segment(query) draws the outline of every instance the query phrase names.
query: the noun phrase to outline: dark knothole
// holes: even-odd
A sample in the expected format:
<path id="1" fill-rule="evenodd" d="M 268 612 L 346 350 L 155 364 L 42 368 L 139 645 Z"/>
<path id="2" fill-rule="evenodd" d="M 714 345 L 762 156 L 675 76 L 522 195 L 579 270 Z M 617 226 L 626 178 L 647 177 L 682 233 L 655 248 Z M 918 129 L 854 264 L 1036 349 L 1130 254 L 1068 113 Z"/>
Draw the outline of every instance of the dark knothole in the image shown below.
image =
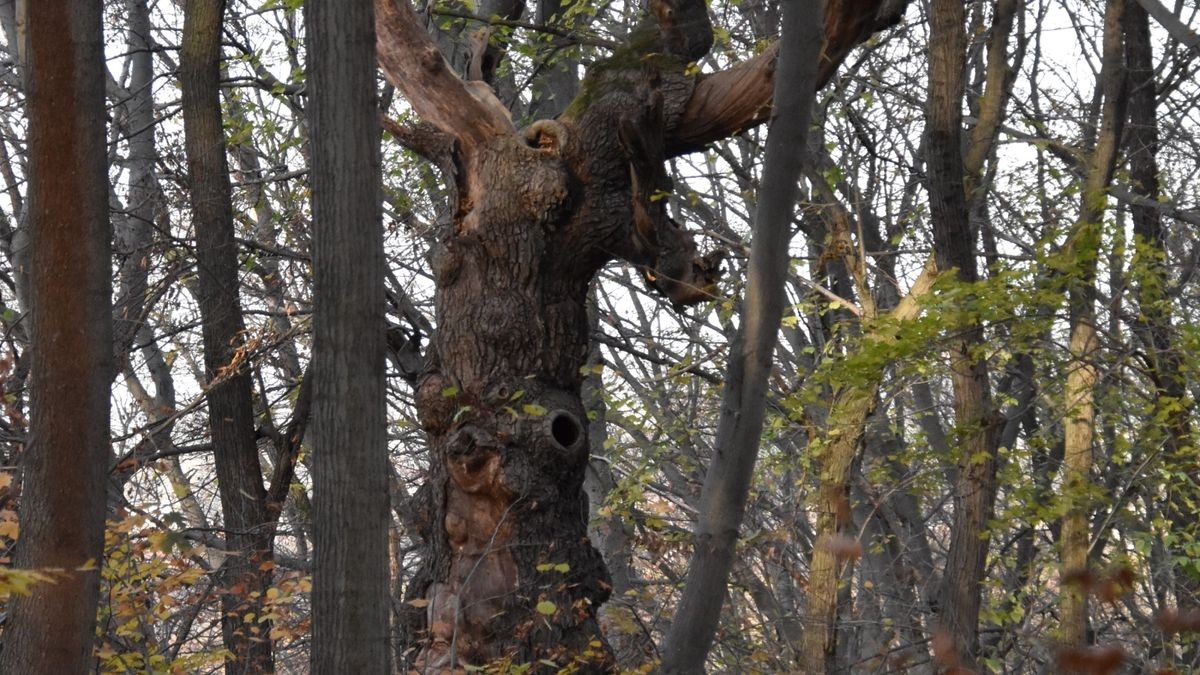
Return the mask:
<path id="1" fill-rule="evenodd" d="M 550 413 L 548 424 L 550 436 L 559 447 L 564 450 L 572 450 L 577 448 L 583 438 L 583 426 L 576 416 L 566 411 L 557 410 Z"/>

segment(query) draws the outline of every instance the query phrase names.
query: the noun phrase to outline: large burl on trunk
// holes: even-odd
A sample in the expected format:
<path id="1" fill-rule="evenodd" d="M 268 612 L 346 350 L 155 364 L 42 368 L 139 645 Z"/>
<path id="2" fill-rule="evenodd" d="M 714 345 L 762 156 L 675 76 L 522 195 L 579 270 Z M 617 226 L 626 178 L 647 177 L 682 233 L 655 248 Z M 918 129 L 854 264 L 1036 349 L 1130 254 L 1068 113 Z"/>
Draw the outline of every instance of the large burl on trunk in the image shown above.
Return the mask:
<path id="1" fill-rule="evenodd" d="M 641 267 L 648 284 L 680 307 L 709 298 L 719 271 L 719 253 L 700 257 L 690 236 L 667 217 L 664 200 L 654 195 L 671 189 L 664 160 L 762 121 L 769 111 L 773 52 L 709 78 L 684 76 L 685 65 L 702 57 L 712 44 L 712 29 L 702 0 L 651 0 L 650 17 L 635 31 L 631 46 L 591 70 L 578 99 L 559 120 L 542 120 L 518 131 L 486 85 L 462 82 L 449 68 L 405 0 L 375 0 L 379 58 L 384 71 L 431 127 L 390 128 L 400 141 L 442 165 L 455 193 L 455 216 L 431 256 L 436 282 L 437 333 L 432 339 L 415 400 L 432 447 L 425 520 L 428 555 L 412 594 L 424 608 L 411 640 L 411 666 L 438 671 L 503 659 L 515 664 L 549 661 L 587 673 L 610 670 L 612 657 L 600 634 L 595 612 L 610 594 L 605 565 L 587 538 L 583 476 L 589 454 L 587 424 L 579 390 L 589 342 L 585 301 L 589 283 L 602 265 L 619 258 Z M 904 3 L 856 2 L 829 4 L 826 80 L 849 47 L 877 28 L 895 21 Z"/>

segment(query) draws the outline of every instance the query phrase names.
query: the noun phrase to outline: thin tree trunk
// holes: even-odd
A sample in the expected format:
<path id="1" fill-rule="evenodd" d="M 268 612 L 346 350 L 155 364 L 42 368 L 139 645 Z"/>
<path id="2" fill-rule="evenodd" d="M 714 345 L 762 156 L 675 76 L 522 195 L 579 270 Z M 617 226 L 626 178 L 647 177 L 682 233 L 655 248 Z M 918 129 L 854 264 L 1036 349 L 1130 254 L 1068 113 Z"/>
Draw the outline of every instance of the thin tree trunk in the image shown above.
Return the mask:
<path id="1" fill-rule="evenodd" d="M 881 370 L 874 379 L 843 386 L 834 393 L 821 446 L 815 453 L 820 467 L 820 487 L 817 497 L 817 541 L 812 553 L 809 574 L 808 606 L 802 650 L 802 666 L 810 673 L 826 673 L 834 671 L 837 661 L 836 627 L 838 612 L 838 591 L 841 566 L 856 554 L 850 548 L 851 505 L 849 499 L 851 469 L 883 376 Z M 886 325 L 892 326 L 915 319 L 921 311 L 920 301 L 930 292 L 935 276 L 935 267 L 931 259 L 905 297 L 890 311 Z M 879 334 L 868 324 L 865 328 L 864 342 L 887 340 L 886 336 Z"/>
<path id="2" fill-rule="evenodd" d="M 98 0 L 78 0 L 71 2 L 34 2 L 28 6 L 29 209 L 31 230 L 32 362 L 31 441 L 22 454 L 21 535 L 15 559 L 16 568 L 29 570 L 60 569 L 53 582 L 33 585 L 30 596 L 13 599 L 0 665 L 0 671 L 16 675 L 90 672 L 103 548 L 106 475 L 109 453 L 109 413 L 112 349 L 110 226 L 108 212 L 101 4 Z"/>
<path id="3" fill-rule="evenodd" d="M 244 323 L 240 307 L 237 252 L 220 101 L 219 71 L 224 0 L 189 0 L 186 5 L 181 60 L 182 105 L 197 259 L 197 299 L 201 314 L 211 438 L 229 555 L 220 570 L 223 639 L 234 657 L 225 665 L 227 674 L 268 672 L 273 669 L 269 622 L 260 622 L 265 594 L 271 580 L 272 534 L 255 439 L 250 373 L 242 361 Z"/>
<path id="4" fill-rule="evenodd" d="M 127 0 L 128 25 L 126 45 L 130 53 L 128 89 L 119 91 L 117 125 L 129 148 L 124 164 L 130 173 L 126 204 L 114 220 L 114 254 L 119 266 L 115 281 L 116 295 L 113 309 L 115 370 L 132 387 L 143 386 L 132 368 L 132 353 L 138 346 L 154 387 L 153 394 L 138 403 L 149 420 L 165 422 L 156 425 L 153 433 L 135 446 L 127 457 L 136 458 L 169 446 L 174 425 L 175 391 L 171 370 L 153 330 L 146 321 L 151 255 L 156 221 L 162 213 L 164 197 L 155 175 L 156 152 L 153 90 L 153 57 L 150 11 L 146 0 Z M 118 458 L 119 470 L 112 472 L 108 496 L 110 507 L 125 504 L 124 486 L 134 475 L 139 464 Z M 110 199 L 116 201 L 115 194 L 110 193 Z"/>
<path id="5" fill-rule="evenodd" d="M 1172 308 L 1166 292 L 1170 282 L 1165 240 L 1166 232 L 1159 209 L 1146 203 L 1131 206 L 1134 240 L 1134 259 L 1131 265 L 1139 314 L 1136 329 L 1150 359 L 1150 376 L 1154 386 L 1152 419 L 1164 419 L 1164 455 L 1172 473 L 1178 470 L 1191 479 L 1179 481 L 1168 486 L 1167 515 L 1178 542 L 1194 541 L 1198 534 L 1193 506 L 1198 498 L 1196 485 L 1200 484 L 1200 468 L 1192 442 L 1191 406 L 1187 391 L 1187 379 L 1172 320 Z M 1146 9 L 1136 2 L 1127 2 L 1125 19 L 1126 57 L 1129 81 L 1129 126 L 1126 137 L 1131 182 L 1139 195 L 1156 203 L 1160 195 L 1157 164 L 1158 130 L 1153 56 Z M 1182 570 L 1175 570 L 1176 600 L 1180 606 L 1195 606 L 1200 589 L 1192 576 Z M 1177 548 L 1175 559 L 1187 559 L 1188 553 Z"/>
<path id="6" fill-rule="evenodd" d="M 948 345 L 957 433 L 955 444 L 957 467 L 953 489 L 954 508 L 951 544 L 940 589 L 938 623 L 952 640 L 959 660 L 968 665 L 973 662 L 976 644 L 981 582 L 987 544 L 985 525 L 991 514 L 996 463 L 991 398 L 986 362 L 976 352 L 984 342 L 983 327 L 973 320 L 953 332 Z M 964 5 L 954 0 L 934 0 L 931 17 L 929 76 L 930 93 L 927 106 L 927 182 L 937 268 L 946 272 L 956 272 L 959 282 L 970 284 L 978 280 L 973 233 L 970 227 L 962 149 L 962 110 L 965 58 Z"/>
<path id="7" fill-rule="evenodd" d="M 970 284 L 979 280 L 976 258 L 976 233 L 971 222 L 972 203 L 981 205 L 987 194 L 981 190 L 983 167 L 993 151 L 995 134 L 1003 118 L 1011 77 L 1006 50 L 1017 6 L 1013 0 L 997 1 L 988 53 L 985 92 L 979 103 L 979 122 L 974 129 L 964 159 L 962 115 L 966 42 L 963 3 L 952 0 L 934 0 L 931 21 L 926 141 L 928 164 L 927 184 L 938 269 L 949 272 L 954 269 L 960 282 Z M 948 634 L 960 663 L 971 665 L 976 657 L 981 584 L 990 537 L 987 527 L 995 497 L 998 442 L 1003 423 L 992 402 L 987 362 L 979 353 L 986 341 L 982 324 L 970 318 L 965 325 L 953 327 L 948 346 L 955 412 L 957 469 L 953 487 L 954 510 L 950 546 L 939 595 L 939 627 Z"/>
<path id="8" fill-rule="evenodd" d="M 663 673 L 701 673 L 719 621 L 721 607 L 759 448 L 766 403 L 766 390 L 784 304 L 792 221 L 816 87 L 820 51 L 824 38 L 824 0 L 796 0 L 784 4 L 783 41 L 779 58 L 772 118 L 768 133 L 766 154 L 742 315 L 744 324 L 732 344 L 714 455 L 703 488 L 691 562 L 684 591 L 664 647 Z"/>
<path id="9" fill-rule="evenodd" d="M 371 0 L 338 1 L 312 0 L 306 10 L 311 95 L 309 107 L 313 164 L 314 263 L 313 432 L 314 573 L 312 672 L 317 673 L 390 673 L 388 530 L 390 522 L 386 433 L 384 252 L 381 216 L 380 129 L 376 105 L 374 12 Z"/>
<path id="10" fill-rule="evenodd" d="M 1070 361 L 1064 393 L 1064 495 L 1067 505 L 1061 532 L 1061 564 L 1064 579 L 1087 572 L 1089 545 L 1090 476 L 1093 462 L 1093 444 L 1095 417 L 1095 387 L 1099 375 L 1095 360 L 1099 346 L 1095 328 L 1096 277 L 1107 199 L 1106 193 L 1112 177 L 1124 120 L 1125 76 L 1121 19 L 1125 0 L 1109 0 L 1104 17 L 1103 61 L 1100 86 L 1103 94 L 1099 132 L 1089 162 L 1082 195 L 1081 213 L 1066 247 L 1068 269 L 1066 283 L 1071 326 L 1069 345 Z M 1064 647 L 1077 647 L 1088 643 L 1088 601 L 1086 583 L 1063 583 L 1060 608 L 1060 641 Z"/>
<path id="11" fill-rule="evenodd" d="M 598 619 L 602 630 L 613 651 L 616 665 L 620 670 L 633 670 L 655 658 L 655 647 L 651 635 L 640 624 L 635 605 L 625 594 L 634 589 L 637 573 L 633 565 L 632 526 L 619 512 L 605 514 L 601 510 L 607 497 L 616 485 L 607 451 L 607 408 L 601 374 L 603 359 L 598 341 L 600 315 L 594 288 L 589 294 L 588 305 L 589 332 L 593 337 L 590 341 L 586 367 L 588 374 L 582 385 L 581 394 L 588 421 L 589 444 L 593 449 L 583 484 L 589 506 L 588 535 L 591 542 L 601 554 L 610 573 L 613 597 L 598 610 Z"/>

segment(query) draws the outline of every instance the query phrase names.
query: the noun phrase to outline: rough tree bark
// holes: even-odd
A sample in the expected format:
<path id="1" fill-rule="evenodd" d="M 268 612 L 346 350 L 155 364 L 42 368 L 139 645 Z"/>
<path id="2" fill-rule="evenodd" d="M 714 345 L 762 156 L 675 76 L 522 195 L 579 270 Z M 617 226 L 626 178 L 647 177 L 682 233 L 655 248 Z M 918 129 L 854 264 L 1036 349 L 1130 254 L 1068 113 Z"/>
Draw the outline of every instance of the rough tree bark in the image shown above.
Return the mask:
<path id="1" fill-rule="evenodd" d="M 1098 370 L 1095 360 L 1100 346 L 1095 327 L 1096 275 L 1103 231 L 1103 220 L 1107 204 L 1107 191 L 1112 179 L 1124 123 L 1126 95 L 1122 24 L 1125 0 L 1108 0 L 1104 18 L 1103 57 L 1099 86 L 1103 94 L 1099 130 L 1089 156 L 1082 192 L 1080 215 L 1065 246 L 1065 284 L 1070 317 L 1069 364 L 1064 391 L 1064 471 L 1063 492 L 1067 507 L 1061 530 L 1061 562 L 1064 581 L 1060 606 L 1060 642 L 1066 648 L 1080 647 L 1088 642 L 1088 588 L 1081 580 L 1088 567 L 1089 548 L 1090 473 L 1092 468 L 1095 413 L 1094 401 Z"/>
<path id="2" fill-rule="evenodd" d="M 250 377 L 242 350 L 244 327 L 238 292 L 238 262 L 219 88 L 222 24 L 225 0 L 189 0 L 186 5 L 180 67 L 184 129 L 197 257 L 197 300 L 201 314 L 209 421 L 228 552 L 220 571 L 223 640 L 234 657 L 226 663 L 227 674 L 270 672 L 273 667 L 269 623 L 257 620 L 263 615 L 263 601 L 271 580 L 272 530 L 256 443 Z"/>
<path id="3" fill-rule="evenodd" d="M 103 543 L 105 490 L 109 451 L 109 385 L 112 372 L 111 286 L 101 9 L 99 0 L 77 0 L 72 2 L 32 3 L 27 7 L 27 81 L 29 124 L 29 206 L 31 230 L 32 388 L 30 442 L 22 454 L 21 536 L 14 563 L 18 569 L 58 569 L 54 583 L 35 584 L 29 596 L 13 599 L 0 667 L 4 673 L 83 673 L 91 669 Z"/>
<path id="4" fill-rule="evenodd" d="M 977 233 L 971 224 L 972 202 L 984 199 L 986 191 L 981 189 L 983 165 L 990 155 L 1005 106 L 1010 78 L 1006 48 L 1017 4 L 1011 0 L 997 2 L 989 48 L 986 90 L 980 104 L 980 115 L 964 159 L 962 115 L 966 48 L 964 5 L 950 0 L 933 0 L 931 23 L 926 137 L 928 166 L 927 179 L 935 254 L 939 270 L 956 272 L 958 280 L 969 285 L 979 280 L 976 258 Z M 954 510 L 951 542 L 939 595 L 939 627 L 948 634 L 960 663 L 972 665 L 976 656 L 981 584 L 990 536 L 986 526 L 994 505 L 998 445 L 1004 421 L 992 402 L 987 360 L 979 353 L 986 341 L 981 323 L 972 319 L 962 326 L 955 326 L 948 342 L 956 427 L 956 476 L 953 492 Z"/>
<path id="5" fill-rule="evenodd" d="M 762 121 L 772 96 L 773 54 L 711 77 L 686 76 L 685 66 L 706 54 L 713 40 L 705 4 L 694 0 L 654 0 L 628 46 L 591 70 L 574 102 L 557 120 L 540 120 L 518 131 L 489 88 L 479 83 L 463 84 L 448 67 L 407 2 L 375 0 L 379 59 L 384 71 L 422 117 L 455 140 L 449 155 L 456 193 L 454 218 L 432 254 L 438 326 L 415 397 L 432 453 L 426 506 L 427 563 L 412 586 L 426 612 L 426 630 L 414 666 L 441 669 L 498 661 L 520 664 L 544 660 L 586 672 L 609 670 L 612 658 L 597 627 L 596 610 L 611 591 L 603 561 L 586 539 L 586 504 L 581 492 L 588 451 L 587 420 L 579 393 L 588 349 L 586 291 L 597 270 L 616 257 L 642 268 L 647 283 L 679 306 L 706 300 L 720 270 L 717 256 L 699 256 L 690 236 L 669 219 L 657 192 L 670 190 L 664 160 Z M 853 44 L 898 18 L 879 9 L 905 3 L 829 2 L 825 25 L 829 41 L 819 70 L 827 77 Z"/>
<path id="6" fill-rule="evenodd" d="M 386 673 L 390 670 L 388 528 L 390 522 L 386 430 L 384 253 L 381 221 L 380 126 L 376 102 L 374 13 L 371 0 L 310 0 L 305 13 L 309 54 L 320 55 L 308 63 L 309 113 L 312 151 L 314 306 L 312 461 L 314 550 L 312 673 Z"/>
<path id="7" fill-rule="evenodd" d="M 793 217 L 811 118 L 823 37 L 823 0 L 795 0 L 785 3 L 771 119 L 747 278 L 741 326 L 731 346 L 714 455 L 706 474 L 694 536 L 694 548 L 685 586 L 663 649 L 663 673 L 701 673 L 717 627 L 758 452 L 766 406 L 766 395 L 785 298 Z"/>
<path id="8" fill-rule="evenodd" d="M 1190 542 L 1199 536 L 1194 511 L 1200 479 L 1200 463 L 1196 457 L 1191 419 L 1195 404 L 1187 391 L 1187 378 L 1172 316 L 1172 307 L 1168 292 L 1171 277 L 1167 256 L 1166 242 L 1167 230 L 1163 223 L 1160 210 L 1149 204 L 1131 205 L 1134 240 L 1134 259 L 1131 265 L 1135 281 L 1134 292 L 1139 310 L 1136 328 L 1148 361 L 1147 370 L 1154 385 L 1152 418 L 1165 420 L 1164 428 L 1154 440 L 1161 440 L 1165 457 L 1174 470 L 1181 469 L 1185 478 L 1168 487 L 1167 515 L 1177 542 Z M 1137 2 L 1127 2 L 1124 19 L 1126 62 L 1128 73 L 1128 127 L 1125 138 L 1131 184 L 1139 196 L 1157 202 L 1160 196 L 1157 159 L 1159 141 L 1153 54 L 1146 9 Z M 1200 586 L 1187 572 L 1176 568 L 1172 582 L 1177 603 L 1181 606 L 1195 606 Z M 1189 556 L 1178 544 L 1172 558 L 1185 561 Z M 1182 663 L 1195 662 L 1185 657 Z"/>

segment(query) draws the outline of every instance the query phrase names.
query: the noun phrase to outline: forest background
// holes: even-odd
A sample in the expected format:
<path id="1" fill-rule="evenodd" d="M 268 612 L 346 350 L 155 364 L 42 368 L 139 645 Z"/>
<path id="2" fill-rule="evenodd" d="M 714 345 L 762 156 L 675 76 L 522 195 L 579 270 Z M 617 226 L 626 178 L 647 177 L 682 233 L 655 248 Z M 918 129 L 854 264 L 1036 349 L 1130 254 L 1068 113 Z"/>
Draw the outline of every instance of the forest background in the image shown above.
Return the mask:
<path id="1" fill-rule="evenodd" d="M 429 2 L 380 25 L 380 49 L 354 52 L 371 97 L 319 109 L 317 82 L 337 90 L 339 50 L 337 21 L 297 0 L 107 0 L 93 36 L 99 58 L 71 65 L 103 111 L 103 162 L 91 191 L 53 199 L 84 211 L 92 203 L 111 225 L 111 251 L 66 238 L 92 263 L 63 278 L 33 228 L 37 166 L 55 166 L 34 141 L 56 121 L 30 97 L 42 68 L 26 3 L 0 0 L 0 387 L 0 664 L 33 632 L 84 645 L 83 661 L 98 672 L 324 672 L 321 653 L 379 653 L 397 672 L 450 666 L 490 672 L 690 671 L 739 672 L 1190 672 L 1200 668 L 1200 466 L 1194 416 L 1198 366 L 1200 147 L 1200 8 L 1182 0 L 1010 0 L 879 2 L 670 1 L 638 3 L 498 0 Z M 607 250 L 587 294 L 587 334 L 573 374 L 579 404 L 537 378 L 477 397 L 440 366 L 457 334 L 442 257 L 474 209 L 501 209 L 478 189 L 474 124 L 516 127 L 536 160 L 568 160 L 614 83 L 637 91 L 647 117 L 613 132 L 634 236 L 631 252 Z M 551 444 L 586 455 L 560 492 L 521 495 L 495 514 L 453 491 L 480 475 L 455 473 L 452 429 L 471 428 L 474 453 L 485 425 L 544 430 Z M 378 331 L 341 334 L 341 349 L 379 355 L 377 393 L 317 371 L 321 279 L 370 265 L 378 236 Z M 37 344 L 34 305 L 85 286 L 92 299 L 57 317 L 97 340 L 112 333 L 99 408 L 55 408 L 37 377 L 78 356 L 69 342 Z M 371 629 L 347 636 L 320 598 L 320 570 L 344 569 L 319 553 L 329 541 L 366 541 L 375 522 L 390 566 L 377 580 Z M 420 52 L 403 28 L 417 27 L 466 85 L 468 126 L 422 111 L 403 55 Z M 604 562 L 592 570 L 587 547 L 523 559 L 493 549 L 539 546 L 505 518 L 541 499 L 574 515 Z M 770 185 L 770 137 L 788 132 L 756 99 L 799 71 L 800 106 L 798 205 Z M 727 385 L 754 377 L 739 357 L 748 325 L 778 336 L 763 378 L 763 424 L 748 444 L 731 437 Z M 754 103 L 727 127 L 686 137 L 670 119 L 672 82 L 728 83 L 724 101 Z M 779 255 L 780 322 L 761 324 L 751 251 L 770 226 L 784 199 Z M 67 565 L 31 564 L 34 533 L 95 531 L 104 518 L 103 554 Z M 694 538 L 733 513 L 725 596 L 695 581 Z M 72 593 L 98 586 L 96 625 L 44 610 L 48 587 Z M 671 19 L 697 7 L 711 20 L 711 49 L 669 45 Z M 377 440 L 387 462 L 353 475 L 320 450 Z M 350 202 L 382 203 L 382 213 L 343 211 L 323 231 L 318 181 Z M 28 459 L 71 437 L 103 453 L 66 461 Z M 446 552 L 476 546 L 474 530 L 456 540 L 454 516 L 493 532 L 472 558 Z M 511 596 L 494 617 L 471 617 L 492 582 Z M 71 520 L 36 500 L 58 492 L 80 497 Z M 381 177 L 335 170 L 329 158 L 350 156 Z M 826 43 L 798 31 L 823 11 Z M 682 279 L 668 258 L 680 249 L 690 256 Z M 356 416 L 361 402 L 379 402 L 378 418 Z M 721 489 L 745 505 L 722 511 Z M 342 480 L 322 494 L 320 475 Z M 649 25 L 661 43 L 641 44 Z M 747 486 L 722 484 L 743 471 Z"/>

